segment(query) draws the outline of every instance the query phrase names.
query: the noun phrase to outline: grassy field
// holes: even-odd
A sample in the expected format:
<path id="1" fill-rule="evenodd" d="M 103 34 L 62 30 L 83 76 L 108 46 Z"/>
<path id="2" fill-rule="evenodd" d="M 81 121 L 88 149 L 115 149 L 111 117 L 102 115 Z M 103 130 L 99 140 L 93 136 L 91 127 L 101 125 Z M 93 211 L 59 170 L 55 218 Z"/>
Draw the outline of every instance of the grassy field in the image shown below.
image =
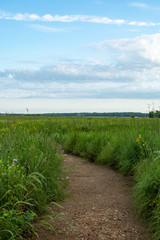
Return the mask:
<path id="1" fill-rule="evenodd" d="M 64 195 L 64 187 L 66 183 L 63 171 L 62 169 L 64 161 L 62 157 L 57 151 L 55 142 L 52 136 L 52 132 L 49 133 L 49 129 L 44 121 L 35 119 L 12 118 L 0 118 L 0 195 L 0 239 L 19 239 L 29 235 L 30 233 L 34 232 L 33 223 L 32 225 L 33 220 L 41 220 L 39 217 L 46 208 L 47 204 L 48 203 L 62 199 Z"/>
<path id="2" fill-rule="evenodd" d="M 64 187 L 66 183 L 63 171 L 63 159 L 57 150 L 57 143 L 62 145 L 63 149 L 67 152 L 86 158 L 96 163 L 109 166 L 119 171 L 124 174 L 132 176 L 134 182 L 133 193 L 133 197 L 137 211 L 144 219 L 148 219 L 154 240 L 160 240 L 160 123 L 159 119 L 123 118 L 64 118 L 57 117 L 51 118 L 17 117 L 0 117 L 0 172 L 1 176 L 0 183 L 0 239 L 17 239 L 32 231 L 32 221 L 39 218 L 39 217 L 46 207 L 47 203 L 64 198 Z"/>

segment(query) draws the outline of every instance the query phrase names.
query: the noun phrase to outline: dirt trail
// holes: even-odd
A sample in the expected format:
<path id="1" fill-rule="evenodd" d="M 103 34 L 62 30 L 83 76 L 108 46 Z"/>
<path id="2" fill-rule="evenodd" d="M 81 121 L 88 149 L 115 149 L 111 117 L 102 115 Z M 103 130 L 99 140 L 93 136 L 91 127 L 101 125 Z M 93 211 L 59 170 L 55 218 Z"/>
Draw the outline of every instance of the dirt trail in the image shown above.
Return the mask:
<path id="1" fill-rule="evenodd" d="M 130 195 L 131 185 L 131 181 L 126 177 L 104 166 L 98 166 L 86 160 L 70 155 L 66 155 L 66 166 L 73 170 L 69 174 L 70 184 L 69 182 L 68 191 L 71 197 L 60 204 L 64 207 L 63 211 L 65 215 L 64 220 L 57 220 L 65 232 L 56 234 L 48 230 L 40 231 L 39 234 L 39 240 L 109 240 L 114 239 L 123 240 L 149 240 L 149 236 L 147 233 L 147 229 L 138 219 L 133 212 L 133 206 Z M 64 224 L 71 225 L 71 228 L 63 226 Z"/>

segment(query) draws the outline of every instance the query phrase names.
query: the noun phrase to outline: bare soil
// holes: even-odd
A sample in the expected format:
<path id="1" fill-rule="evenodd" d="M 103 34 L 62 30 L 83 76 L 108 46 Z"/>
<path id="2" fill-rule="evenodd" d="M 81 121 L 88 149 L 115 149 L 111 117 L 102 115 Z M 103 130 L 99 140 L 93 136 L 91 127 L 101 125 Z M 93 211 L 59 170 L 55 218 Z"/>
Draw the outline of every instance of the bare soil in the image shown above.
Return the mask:
<path id="1" fill-rule="evenodd" d="M 67 191 L 68 191 L 71 197 L 60 203 L 65 209 L 56 209 L 58 212 L 63 211 L 64 214 L 63 219 L 56 220 L 60 229 L 56 229 L 56 232 L 44 229 L 39 230 L 39 238 L 35 238 L 33 239 L 46 240 L 111 240 L 115 239 L 120 240 L 149 240 L 149 235 L 147 232 L 147 226 L 139 220 L 135 213 L 132 200 L 131 199 L 131 188 L 132 184 L 129 177 L 122 176 L 121 174 L 104 166 L 99 166 L 84 159 L 71 155 L 66 155 L 66 160 L 65 164 L 67 169 L 70 169 L 69 174 L 69 183 Z"/>

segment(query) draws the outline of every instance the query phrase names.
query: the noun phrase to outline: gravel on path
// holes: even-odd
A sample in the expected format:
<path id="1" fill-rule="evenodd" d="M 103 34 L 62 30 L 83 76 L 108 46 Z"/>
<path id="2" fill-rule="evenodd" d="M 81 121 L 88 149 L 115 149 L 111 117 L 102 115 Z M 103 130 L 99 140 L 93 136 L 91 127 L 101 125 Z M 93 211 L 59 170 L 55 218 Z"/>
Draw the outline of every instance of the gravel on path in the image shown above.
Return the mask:
<path id="1" fill-rule="evenodd" d="M 133 203 L 131 199 L 131 188 L 132 184 L 129 177 L 126 177 L 115 171 L 105 166 L 100 166 L 81 158 L 67 154 L 65 164 L 66 168 L 70 169 L 69 178 L 69 184 L 67 190 L 71 197 L 64 200 L 61 204 L 64 208 L 58 211 L 63 211 L 65 217 L 61 220 L 57 220 L 61 229 L 56 231 L 56 234 L 52 231 L 43 229 L 39 231 L 39 238 L 35 238 L 33 239 L 46 240 L 111 240 L 115 239 L 120 240 L 149 240 L 149 235 L 147 232 L 147 226 L 140 221 L 134 212 Z"/>

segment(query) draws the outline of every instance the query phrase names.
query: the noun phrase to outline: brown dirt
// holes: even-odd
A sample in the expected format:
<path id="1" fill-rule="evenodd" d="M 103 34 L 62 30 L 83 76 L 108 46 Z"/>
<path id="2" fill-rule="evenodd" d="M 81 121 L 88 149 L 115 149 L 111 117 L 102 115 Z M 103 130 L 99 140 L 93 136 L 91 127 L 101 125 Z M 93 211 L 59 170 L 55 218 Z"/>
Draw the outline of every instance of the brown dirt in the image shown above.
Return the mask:
<path id="1" fill-rule="evenodd" d="M 133 209 L 133 205 L 130 194 L 131 186 L 132 185 L 130 179 L 104 166 L 99 166 L 86 160 L 80 158 L 72 155 L 66 155 L 66 167 L 70 169 L 68 191 L 71 197 L 62 202 L 64 216 L 63 220 L 58 220 L 57 222 L 62 230 L 56 230 L 56 233 L 52 231 L 43 229 L 39 230 L 39 240 L 111 240 L 115 239 L 120 240 L 145 240 L 149 239 L 149 234 L 147 234 L 147 228 L 135 215 Z"/>

